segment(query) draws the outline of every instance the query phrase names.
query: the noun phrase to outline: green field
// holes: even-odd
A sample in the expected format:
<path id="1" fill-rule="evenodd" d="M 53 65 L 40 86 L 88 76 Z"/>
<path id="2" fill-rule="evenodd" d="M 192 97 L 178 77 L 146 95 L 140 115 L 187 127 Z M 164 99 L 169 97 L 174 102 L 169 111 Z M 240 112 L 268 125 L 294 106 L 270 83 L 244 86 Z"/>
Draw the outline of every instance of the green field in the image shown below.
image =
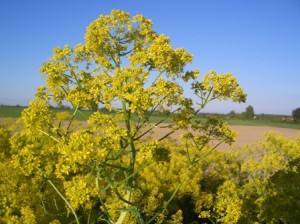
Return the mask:
<path id="1" fill-rule="evenodd" d="M 230 125 L 249 126 L 267 126 L 287 128 L 300 129 L 300 122 L 290 122 L 282 121 L 281 118 L 283 116 L 275 115 L 264 115 L 264 119 L 255 119 L 251 120 L 235 119 L 237 118 L 232 119 L 226 118 L 226 115 L 219 115 L 224 118 L 222 119 Z M 17 118 L 21 116 L 21 112 L 27 107 L 15 106 L 0 106 L 0 118 Z M 168 116 L 162 115 L 156 115 L 151 117 L 150 122 L 156 123 L 162 120 L 166 123 L 171 122 L 171 120 Z M 75 119 L 78 120 L 85 120 L 91 113 L 91 111 L 81 110 L 76 114 Z M 63 112 L 68 112 L 72 114 L 74 110 L 68 109 L 52 108 L 52 111 L 56 113 Z M 200 116 L 196 119 L 204 120 L 206 116 Z"/>
<path id="2" fill-rule="evenodd" d="M 0 106 L 0 118 L 16 118 L 20 116 L 22 111 L 24 108 L 25 107 L 13 106 Z"/>
<path id="3" fill-rule="evenodd" d="M 278 127 L 287 128 L 300 129 L 300 123 L 298 122 L 286 122 L 282 121 L 264 120 L 248 120 L 230 119 L 225 119 L 226 122 L 230 125 L 249 126 L 265 126 Z"/>
<path id="4" fill-rule="evenodd" d="M 0 118 L 16 118 L 20 117 L 22 112 L 26 107 L 16 106 L 0 106 Z M 91 113 L 90 111 L 82 110 L 77 113 L 75 117 L 76 120 L 85 120 Z M 74 110 L 68 109 L 52 108 L 51 110 L 56 113 L 63 112 L 69 112 L 71 116 Z"/>

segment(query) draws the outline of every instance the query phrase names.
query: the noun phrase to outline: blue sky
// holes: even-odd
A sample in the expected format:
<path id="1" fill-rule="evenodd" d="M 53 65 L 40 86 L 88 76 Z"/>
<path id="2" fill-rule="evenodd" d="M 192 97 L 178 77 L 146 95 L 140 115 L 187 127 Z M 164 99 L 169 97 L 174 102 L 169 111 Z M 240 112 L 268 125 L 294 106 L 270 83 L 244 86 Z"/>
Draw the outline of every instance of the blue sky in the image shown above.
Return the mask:
<path id="1" fill-rule="evenodd" d="M 237 104 L 216 102 L 209 106 L 205 111 L 219 113 L 227 113 L 232 110 L 243 112 L 248 105 L 252 105 L 256 114 L 291 114 L 292 110 L 300 106 L 300 1 L 296 0 L 206 0 L 103 0 L 48 0 L 43 1 L 35 0 L 1 0 L 0 5 L 0 79 L 0 104 L 15 104 L 26 105 L 34 97 L 35 89 L 45 83 L 38 71 L 44 61 L 51 57 L 53 47 L 60 46 L 67 44 L 74 45 L 83 41 L 86 26 L 101 14 L 109 14 L 112 9 L 122 9 L 133 15 L 142 14 L 153 21 L 155 31 L 171 37 L 171 42 L 174 47 L 183 47 L 194 55 L 194 62 L 190 68 L 199 68 L 202 74 L 212 69 L 220 73 L 232 72 L 237 78 L 249 96 L 245 104 Z"/>

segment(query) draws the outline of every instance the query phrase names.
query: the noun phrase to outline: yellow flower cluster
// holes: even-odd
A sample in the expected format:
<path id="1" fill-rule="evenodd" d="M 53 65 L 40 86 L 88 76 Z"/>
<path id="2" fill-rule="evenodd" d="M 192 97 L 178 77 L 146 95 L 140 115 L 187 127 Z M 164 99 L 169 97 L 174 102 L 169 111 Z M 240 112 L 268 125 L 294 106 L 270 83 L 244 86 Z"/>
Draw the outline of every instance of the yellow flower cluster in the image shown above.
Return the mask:
<path id="1" fill-rule="evenodd" d="M 212 91 L 212 97 L 221 100 L 225 100 L 230 99 L 234 102 L 245 102 L 246 96 L 242 88 L 240 87 L 239 86 L 237 81 L 234 76 L 233 77 L 231 73 L 223 74 L 225 75 L 219 74 L 218 74 L 214 71 L 210 71 L 210 73 L 204 75 L 204 76 L 202 84 L 203 88 L 207 91 Z"/>
<path id="2" fill-rule="evenodd" d="M 246 95 L 243 90 L 239 85 L 235 77 L 231 73 L 223 74 L 219 74 L 214 71 L 210 71 L 210 72 L 204 75 L 202 82 L 195 80 L 193 81 L 192 86 L 194 93 L 201 101 L 196 103 L 200 106 L 200 110 L 204 108 L 208 103 L 216 99 L 222 101 L 230 99 L 234 102 L 242 103 L 246 101 Z M 187 76 L 190 77 L 190 75 Z"/>
<path id="3" fill-rule="evenodd" d="M 214 209 L 217 214 L 218 218 L 217 217 L 217 222 L 226 223 L 237 223 L 240 217 L 242 208 L 242 201 L 239 196 L 240 195 L 239 188 L 238 188 L 236 183 L 232 181 L 228 180 L 230 181 L 225 181 L 218 189 L 218 191 L 216 197 L 216 203 Z"/>
<path id="4" fill-rule="evenodd" d="M 92 177 L 89 175 L 83 176 L 79 175 L 74 177 L 73 176 L 72 180 L 64 182 L 64 188 L 68 199 L 73 208 L 74 209 L 78 210 L 79 207 L 82 206 L 86 209 L 91 209 L 93 205 L 92 202 L 91 198 L 96 197 L 98 193 L 96 188 L 94 186 L 93 182 L 91 182 Z"/>
<path id="5" fill-rule="evenodd" d="M 89 126 L 84 130 L 76 131 L 57 142 L 45 135 L 35 136 L 34 140 L 39 142 L 43 141 L 43 145 L 33 144 L 31 138 L 27 138 L 33 131 L 24 129 L 19 133 L 14 134 L 13 138 L 8 135 L 2 135 L 1 142 L 10 137 L 12 144 L 7 146 L 12 155 L 7 157 L 2 157 L 0 161 L 0 169 L 2 176 L 0 183 L 0 206 L 1 222 L 8 223 L 64 223 L 73 219 L 72 212 L 63 199 L 58 195 L 57 190 L 78 214 L 82 214 L 82 223 L 88 218 L 83 214 L 90 214 L 90 218 L 96 217 L 97 213 L 106 211 L 110 216 L 109 220 L 117 221 L 123 211 L 130 211 L 138 206 L 145 220 L 149 220 L 154 217 L 153 221 L 160 223 L 184 223 L 190 217 L 196 217 L 196 222 L 203 222 L 208 219 L 218 222 L 227 223 L 238 223 L 247 220 L 254 222 L 264 220 L 275 221 L 280 219 L 291 220 L 290 215 L 286 216 L 278 211 L 285 209 L 275 204 L 271 209 L 268 205 L 272 200 L 289 206 L 295 202 L 294 198 L 289 198 L 289 194 L 296 198 L 298 194 L 296 190 L 299 177 L 299 138 L 293 140 L 269 132 L 263 141 L 251 146 L 247 146 L 242 150 L 225 151 L 217 150 L 212 151 L 209 147 L 203 147 L 198 157 L 204 158 L 192 167 L 187 159 L 187 153 L 182 145 L 176 145 L 166 140 L 162 142 L 152 141 L 147 143 L 142 141 L 136 145 L 137 155 L 136 172 L 133 184 L 129 191 L 122 184 L 129 180 L 124 174 L 122 170 L 127 168 L 130 160 L 126 158 L 127 148 L 119 161 L 108 159 L 118 158 L 117 144 L 111 148 L 107 148 L 103 157 L 98 155 L 102 148 L 102 138 L 108 138 L 108 128 L 116 124 L 111 116 L 97 112 L 91 117 Z M 137 216 L 130 212 L 123 220 L 128 223 L 137 223 Z M 199 149 L 194 145 L 189 145 L 189 155 L 197 155 Z M 127 198 L 132 204 L 125 209 L 124 202 Z M 69 216 L 55 216 L 68 211 Z M 56 190 L 49 185 L 48 180 L 55 186 Z M 189 212 L 185 210 L 186 205 L 190 207 Z M 108 182 L 111 177 L 115 182 Z M 7 131 L 3 126 L 3 134 Z M 96 134 L 103 128 L 100 135 Z M 104 216 L 97 218 L 105 220 Z M 281 197 L 286 197 L 285 202 Z M 177 191 L 176 196 L 172 194 Z M 109 166 L 104 165 L 109 162 Z"/>
<path id="6" fill-rule="evenodd" d="M 22 113 L 22 118 L 21 118 L 23 123 L 26 128 L 37 129 L 45 130 L 45 128 L 49 128 L 53 123 L 54 118 L 54 114 L 51 112 L 50 107 L 47 102 L 39 98 L 36 99 L 30 102 L 29 107 L 25 109 Z"/>
<path id="7" fill-rule="evenodd" d="M 174 50 L 170 44 L 170 39 L 162 34 L 154 38 L 152 45 L 148 48 L 144 49 L 129 58 L 131 62 L 134 66 L 141 63 L 150 66 L 150 68 L 154 68 L 161 72 L 165 71 L 167 76 L 173 77 L 183 73 L 183 69 L 186 63 L 192 63 L 192 55 L 191 55 L 183 49 L 179 48 Z"/>

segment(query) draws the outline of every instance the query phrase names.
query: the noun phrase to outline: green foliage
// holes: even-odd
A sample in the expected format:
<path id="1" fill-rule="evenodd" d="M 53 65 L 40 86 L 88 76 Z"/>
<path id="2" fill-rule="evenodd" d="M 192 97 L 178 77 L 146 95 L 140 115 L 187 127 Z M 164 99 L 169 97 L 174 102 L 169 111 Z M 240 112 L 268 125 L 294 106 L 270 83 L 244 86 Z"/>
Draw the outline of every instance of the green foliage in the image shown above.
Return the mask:
<path id="1" fill-rule="evenodd" d="M 228 117 L 232 119 L 236 118 L 237 116 L 236 112 L 233 110 L 228 113 Z"/>
<path id="2" fill-rule="evenodd" d="M 300 120 L 300 108 L 298 108 L 294 110 L 293 109 L 292 114 L 293 118 L 295 121 Z"/>
<path id="3" fill-rule="evenodd" d="M 262 215 L 266 221 L 270 222 L 277 222 L 281 221 L 283 223 L 294 223 L 298 220 L 300 220 L 300 191 L 299 193 L 300 185 L 300 177 L 299 173 L 300 169 L 300 159 L 298 158 L 289 161 L 288 165 L 286 170 L 280 170 L 270 177 L 266 187 L 269 196 L 264 201 L 262 205 L 264 208 Z"/>
<path id="4" fill-rule="evenodd" d="M 13 106 L 5 106 L 1 105 L 0 108 L 0 118 L 4 117 L 5 118 L 9 117 L 12 118 L 20 117 L 21 116 L 21 112 L 22 112 L 24 108 L 23 107 Z"/>
<path id="5" fill-rule="evenodd" d="M 287 128 L 296 129 L 300 129 L 300 127 L 299 123 L 293 122 L 287 122 L 275 120 L 276 121 L 269 120 L 265 120 L 255 119 L 251 120 L 239 119 L 224 119 L 228 124 L 229 125 L 249 126 L 263 126 L 274 127 Z"/>
<path id="6" fill-rule="evenodd" d="M 255 115 L 254 110 L 254 108 L 250 105 L 247 107 L 246 108 L 245 112 L 241 114 L 242 118 L 245 119 L 253 119 Z"/>

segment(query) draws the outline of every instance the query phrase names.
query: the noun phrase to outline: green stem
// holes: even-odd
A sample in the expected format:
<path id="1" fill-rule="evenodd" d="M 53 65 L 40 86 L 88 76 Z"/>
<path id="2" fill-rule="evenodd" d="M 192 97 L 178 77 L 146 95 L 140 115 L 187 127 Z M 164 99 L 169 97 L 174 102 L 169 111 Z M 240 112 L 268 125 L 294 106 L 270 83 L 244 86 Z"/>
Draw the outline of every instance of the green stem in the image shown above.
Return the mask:
<path id="1" fill-rule="evenodd" d="M 163 140 L 174 133 L 176 131 L 173 130 L 171 131 L 170 132 L 166 134 L 157 141 L 162 141 Z"/>
<path id="2" fill-rule="evenodd" d="M 109 220 L 105 220 L 109 223 L 113 223 L 113 222 L 109 213 L 106 207 L 104 202 L 101 197 L 100 193 L 98 195 L 98 197 L 99 199 L 103 209 L 107 217 L 105 217 Z M 97 173 L 96 182 L 96 187 L 98 191 L 98 192 L 100 192 L 99 186 L 99 173 Z"/>
<path id="3" fill-rule="evenodd" d="M 202 95 L 200 96 L 201 102 L 201 109 L 202 109 L 211 101 L 212 101 L 211 95 L 212 93 L 213 87 L 211 87 L 211 88 L 208 93 L 208 94 L 204 100 L 203 94 L 201 89 L 200 94 Z"/>
<path id="4" fill-rule="evenodd" d="M 42 130 L 39 129 L 37 130 L 51 138 L 57 142 L 58 142 L 60 141 L 46 132 Z"/>
<path id="5" fill-rule="evenodd" d="M 79 224 L 80 224 L 80 223 L 75 211 L 71 205 L 68 201 L 60 192 L 52 182 L 51 180 L 47 179 L 47 180 L 54 189 L 63 200 L 64 200 L 67 205 L 71 210 L 76 220 L 76 223 Z"/>
<path id="6" fill-rule="evenodd" d="M 128 204 L 133 206 L 136 205 L 125 198 L 121 195 L 117 188 L 119 187 L 117 185 L 116 187 L 114 180 L 111 179 L 108 173 L 104 167 L 103 171 L 104 177 L 108 182 L 111 187 L 111 188 L 114 192 L 118 198 L 126 204 Z M 126 187 L 128 187 L 127 185 Z"/>
<path id="7" fill-rule="evenodd" d="M 77 105 L 74 112 L 73 111 L 72 117 L 68 125 L 68 126 L 65 134 L 66 136 L 69 131 L 71 125 L 73 121 L 78 110 L 79 106 Z"/>
<path id="8" fill-rule="evenodd" d="M 151 127 L 143 133 L 137 137 L 135 138 L 134 139 L 134 140 L 138 140 L 145 135 L 155 128 L 155 127 L 160 124 L 165 120 L 164 119 L 160 120 L 160 121 L 153 125 L 151 125 Z"/>
<path id="9" fill-rule="evenodd" d="M 116 223 L 117 224 L 122 224 L 126 216 L 128 211 L 125 211 L 121 212 L 121 213 Z M 131 196 L 131 192 L 132 191 L 128 190 L 127 191 L 125 198 L 126 201 L 130 201 Z M 125 204 L 126 208 L 130 205 L 128 203 Z"/>
<path id="10" fill-rule="evenodd" d="M 129 143 L 129 152 L 130 160 L 129 171 L 129 175 L 134 172 L 134 170 L 136 159 L 136 151 L 134 143 L 134 140 L 131 131 L 131 123 L 130 125 L 131 118 L 131 114 L 130 110 L 127 109 L 125 101 L 122 101 L 122 106 L 125 122 L 125 123 L 127 130 L 128 137 Z M 133 180 L 132 182 L 132 178 L 129 178 L 127 186 L 131 187 Z"/>

